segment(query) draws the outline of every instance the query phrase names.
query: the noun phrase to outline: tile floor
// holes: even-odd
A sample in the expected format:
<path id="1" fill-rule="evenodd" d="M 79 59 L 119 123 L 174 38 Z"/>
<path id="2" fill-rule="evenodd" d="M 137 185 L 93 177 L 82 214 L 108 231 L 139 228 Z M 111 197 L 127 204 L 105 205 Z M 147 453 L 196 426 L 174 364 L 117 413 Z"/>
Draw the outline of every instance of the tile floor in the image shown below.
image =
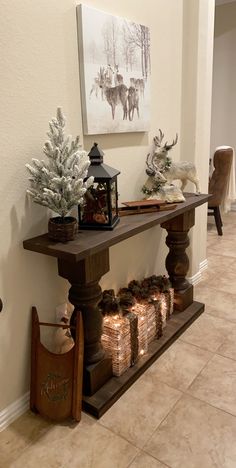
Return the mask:
<path id="1" fill-rule="evenodd" d="M 128 468 L 236 468 L 236 315 L 235 311 L 236 297 L 236 238 L 234 229 L 236 228 L 236 213 L 231 213 L 224 217 L 224 234 L 222 238 L 217 235 L 213 220 L 208 226 L 208 270 L 204 272 L 202 282 L 195 287 L 195 298 L 206 304 L 205 312 L 192 325 L 141 377 L 98 422 L 84 413 L 80 424 L 52 425 L 35 415 L 28 412 L 0 434 L 0 468 L 27 468 Z"/>

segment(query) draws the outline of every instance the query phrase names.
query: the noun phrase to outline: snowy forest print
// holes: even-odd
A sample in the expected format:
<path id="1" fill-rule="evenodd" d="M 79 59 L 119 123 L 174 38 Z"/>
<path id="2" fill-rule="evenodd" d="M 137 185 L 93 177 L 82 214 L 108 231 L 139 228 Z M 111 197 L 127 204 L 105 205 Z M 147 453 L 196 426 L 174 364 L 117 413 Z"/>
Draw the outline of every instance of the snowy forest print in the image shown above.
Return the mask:
<path id="1" fill-rule="evenodd" d="M 84 134 L 100 134 L 126 132 L 148 131 L 150 122 L 150 36 L 149 27 L 118 17 L 108 14 L 84 5 L 78 5 L 77 9 L 80 68 L 81 92 L 83 123 Z"/>

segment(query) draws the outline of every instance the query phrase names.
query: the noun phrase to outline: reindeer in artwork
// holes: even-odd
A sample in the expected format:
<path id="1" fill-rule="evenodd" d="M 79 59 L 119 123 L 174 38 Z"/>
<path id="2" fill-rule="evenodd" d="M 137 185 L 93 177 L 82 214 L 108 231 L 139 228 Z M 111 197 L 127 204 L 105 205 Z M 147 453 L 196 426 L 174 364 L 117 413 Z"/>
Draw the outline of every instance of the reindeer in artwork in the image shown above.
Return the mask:
<path id="1" fill-rule="evenodd" d="M 120 85 L 118 84 L 123 84 L 123 77 L 119 72 L 119 66 L 117 65 L 115 65 L 115 69 L 114 76 L 115 86 Z"/>
<path id="2" fill-rule="evenodd" d="M 130 78 L 130 86 L 131 86 L 137 89 L 139 93 L 140 97 L 144 98 L 144 93 L 145 85 L 144 80 L 143 78 L 139 79 L 134 78 Z"/>
<path id="3" fill-rule="evenodd" d="M 180 189 L 183 191 L 188 181 L 194 182 L 196 189 L 196 195 L 200 194 L 200 189 L 199 180 L 197 176 L 195 165 L 193 163 L 185 161 L 176 162 L 172 162 L 168 156 L 168 152 L 177 144 L 178 138 L 178 134 L 171 144 L 163 143 L 164 134 L 159 128 L 159 134 L 153 138 L 153 146 L 151 151 L 148 155 L 146 159 L 146 164 L 147 166 L 146 173 L 150 176 L 163 181 L 166 180 L 167 184 L 172 184 L 173 180 L 181 180 L 182 184 Z"/>
<path id="4" fill-rule="evenodd" d="M 128 112 L 127 105 L 128 89 L 125 84 L 121 84 L 113 87 L 107 87 L 106 85 L 102 85 L 106 100 L 111 107 L 112 114 L 112 118 L 114 121 L 116 107 L 119 103 L 122 105 L 123 111 L 123 120 L 126 120 Z"/>
<path id="5" fill-rule="evenodd" d="M 101 91 L 101 95 L 103 99 L 103 91 L 101 88 L 101 86 L 105 79 L 105 68 L 100 66 L 100 68 L 98 72 L 97 71 L 97 75 L 93 80 L 93 81 L 89 95 L 90 99 L 92 95 L 95 94 L 96 98 L 98 98 L 98 92 Z"/>
<path id="6" fill-rule="evenodd" d="M 135 85 L 139 92 L 141 97 L 143 98 L 144 97 L 144 93 L 145 85 L 144 80 L 142 77 L 141 79 L 137 79 L 136 81 L 136 85 Z"/>
<path id="7" fill-rule="evenodd" d="M 100 89 L 100 79 L 99 74 L 98 72 L 98 76 L 93 79 L 93 81 L 90 91 L 89 96 L 91 99 L 91 97 L 94 93 L 97 99 L 98 96 L 98 92 Z"/>
<path id="8" fill-rule="evenodd" d="M 139 119 L 139 94 L 137 89 L 132 86 L 130 86 L 128 92 L 128 108 L 129 120 L 132 121 L 134 116 L 134 110 L 136 109 L 138 117 Z"/>
<path id="9" fill-rule="evenodd" d="M 104 75 L 106 83 L 109 86 L 113 86 L 114 84 L 114 76 L 115 74 L 114 70 L 110 64 L 108 64 L 104 72 Z"/>
<path id="10" fill-rule="evenodd" d="M 112 67 L 109 65 L 105 68 L 104 66 L 100 66 L 100 68 L 98 72 L 97 71 L 97 75 L 93 80 L 89 96 L 91 99 L 91 97 L 94 93 L 97 99 L 99 91 L 101 91 L 101 96 L 103 101 L 104 99 L 104 87 L 112 87 L 114 74 Z"/>

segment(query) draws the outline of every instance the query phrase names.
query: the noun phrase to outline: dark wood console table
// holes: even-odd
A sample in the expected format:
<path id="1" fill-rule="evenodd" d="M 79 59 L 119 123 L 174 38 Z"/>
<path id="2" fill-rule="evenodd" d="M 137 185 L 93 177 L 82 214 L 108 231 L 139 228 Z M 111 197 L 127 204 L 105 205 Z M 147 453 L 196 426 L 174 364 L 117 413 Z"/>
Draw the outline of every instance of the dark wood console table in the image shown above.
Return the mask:
<path id="1" fill-rule="evenodd" d="M 207 202 L 210 196 L 204 195 L 185 194 L 186 201 L 178 204 L 175 210 L 141 214 L 122 217 L 119 223 L 113 231 L 79 231 L 76 240 L 65 243 L 56 243 L 50 240 L 46 234 L 26 240 L 22 243 L 25 249 L 51 256 L 57 258 L 59 275 L 68 280 L 71 285 L 69 292 L 69 301 L 75 306 L 75 312 L 80 309 L 83 315 L 85 347 L 84 354 L 84 386 L 83 409 L 97 417 L 101 416 L 152 363 L 204 310 L 204 304 L 193 301 L 193 286 L 189 284 L 186 277 L 189 266 L 189 261 L 185 250 L 189 244 L 188 231 L 194 224 L 195 208 Z M 165 330 L 164 336 L 150 344 L 148 354 L 142 357 L 135 366 L 131 368 L 120 377 L 112 377 L 111 368 L 111 360 L 106 356 L 101 344 L 102 324 L 102 316 L 97 306 L 101 297 L 101 289 L 99 282 L 102 276 L 109 271 L 109 247 L 157 225 L 167 230 L 166 244 L 169 248 L 169 252 L 166 258 L 166 267 L 175 290 L 175 311 Z"/>

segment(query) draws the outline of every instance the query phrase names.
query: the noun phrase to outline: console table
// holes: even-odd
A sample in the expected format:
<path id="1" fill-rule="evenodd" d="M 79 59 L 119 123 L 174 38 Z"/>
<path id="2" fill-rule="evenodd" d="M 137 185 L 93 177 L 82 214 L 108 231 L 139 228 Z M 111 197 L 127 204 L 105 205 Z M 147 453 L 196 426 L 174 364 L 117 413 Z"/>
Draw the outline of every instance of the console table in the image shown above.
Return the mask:
<path id="1" fill-rule="evenodd" d="M 126 216 L 121 218 L 119 223 L 113 231 L 79 231 L 76 240 L 65 243 L 57 243 L 50 240 L 46 234 L 25 240 L 23 244 L 25 249 L 57 258 L 59 275 L 68 280 L 71 285 L 69 292 L 69 301 L 76 307 L 71 320 L 73 322 L 77 309 L 82 311 L 84 327 L 84 386 L 83 409 L 97 417 L 101 416 L 152 363 L 204 310 L 204 304 L 193 301 L 193 286 L 189 284 L 186 277 L 189 266 L 189 261 L 185 251 L 189 243 L 188 232 L 194 224 L 195 208 L 207 202 L 210 195 L 185 194 L 186 201 L 178 204 L 174 210 L 164 211 Z M 175 291 L 174 305 L 175 311 L 167 325 L 163 336 L 150 344 L 147 354 L 140 358 L 138 362 L 120 377 L 112 377 L 111 359 L 107 357 L 101 345 L 102 323 L 102 316 L 97 306 L 101 298 L 101 289 L 99 282 L 102 276 L 109 271 L 109 247 L 148 229 L 160 224 L 167 232 L 166 243 L 169 249 L 166 259 L 166 268 Z"/>

